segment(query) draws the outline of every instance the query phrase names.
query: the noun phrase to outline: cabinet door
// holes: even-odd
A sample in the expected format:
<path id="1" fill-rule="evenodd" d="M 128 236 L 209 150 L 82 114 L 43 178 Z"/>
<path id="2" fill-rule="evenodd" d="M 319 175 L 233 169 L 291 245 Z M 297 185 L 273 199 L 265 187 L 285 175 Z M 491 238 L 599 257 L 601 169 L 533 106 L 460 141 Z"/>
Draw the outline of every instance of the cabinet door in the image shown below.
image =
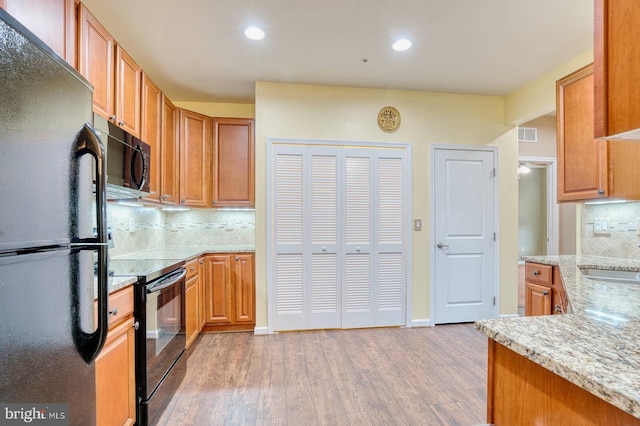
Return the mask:
<path id="1" fill-rule="evenodd" d="M 238 254 L 234 256 L 234 275 L 233 279 L 235 288 L 235 306 L 234 319 L 235 323 L 244 323 L 255 324 L 255 295 L 254 272 L 254 256 L 250 254 Z"/>
<path id="2" fill-rule="evenodd" d="M 206 282 L 205 289 L 205 306 L 206 324 L 214 325 L 219 324 L 231 324 L 233 317 L 232 311 L 233 309 L 232 299 L 233 300 L 231 277 L 231 264 L 232 256 L 226 255 L 212 255 L 206 256 L 204 265 Z"/>
<path id="3" fill-rule="evenodd" d="M 164 203 L 177 204 L 179 200 L 179 178 L 180 164 L 178 124 L 178 114 L 177 109 L 170 100 L 170 99 L 163 95 L 162 114 L 162 123 L 163 129 L 162 134 L 161 155 L 160 178 L 160 183 L 159 187 L 161 192 L 160 200 Z"/>
<path id="4" fill-rule="evenodd" d="M 142 70 L 128 54 L 124 50 L 121 46 L 116 45 L 115 56 L 116 54 L 115 93 L 115 112 L 117 124 L 136 137 L 140 137 L 141 95 Z"/>
<path id="5" fill-rule="evenodd" d="M 130 425 L 134 423 L 136 416 L 135 385 L 134 340 L 134 319 L 130 318 L 122 324 L 110 330 L 104 347 L 95 361 L 96 375 L 96 411 L 97 425 L 111 426 L 116 425 Z"/>
<path id="6" fill-rule="evenodd" d="M 13 16 L 75 68 L 76 64 L 76 33 L 75 4 L 73 0 L 7 0 L 0 2 L 0 6 Z"/>
<path id="7" fill-rule="evenodd" d="M 211 207 L 211 153 L 212 149 L 211 118 L 191 111 L 180 109 L 180 192 L 181 204 L 198 207 Z"/>
<path id="8" fill-rule="evenodd" d="M 198 304 L 199 306 L 198 297 L 198 275 L 194 275 L 186 281 L 185 301 L 186 342 L 186 346 L 188 349 L 199 333 L 198 324 Z"/>
<path id="9" fill-rule="evenodd" d="M 205 278 L 203 268 L 204 263 L 204 259 L 200 258 L 198 261 L 198 269 L 199 273 L 198 288 L 198 331 L 201 331 L 204 326 L 206 322 L 205 303 Z"/>
<path id="10" fill-rule="evenodd" d="M 548 315 L 552 313 L 552 290 L 550 287 L 533 283 L 527 281 L 525 284 L 525 316 L 531 316 Z"/>
<path id="11" fill-rule="evenodd" d="M 114 40 L 108 32 L 81 3 L 78 8 L 79 35 L 78 56 L 78 71 L 94 86 L 93 103 L 93 110 L 102 116 L 111 120 L 115 120 L 114 59 Z"/>
<path id="12" fill-rule="evenodd" d="M 557 197 L 559 202 L 586 200 L 609 197 L 609 192 L 607 177 L 608 170 L 607 157 L 607 141 L 594 141 L 593 130 L 594 111 L 593 106 L 593 66 L 589 65 L 558 81 L 556 85 L 557 105 L 557 146 L 558 168 L 558 193 Z"/>
<path id="13" fill-rule="evenodd" d="M 614 139 L 622 138 L 627 139 L 640 140 L 640 98 L 637 94 L 640 90 L 640 82 L 637 77 L 640 73 L 640 44 L 636 42 L 640 37 L 640 3 L 636 0 L 594 0 L 594 36 L 595 112 L 595 137 Z"/>
<path id="14" fill-rule="evenodd" d="M 213 206 L 254 206 L 255 202 L 254 189 L 255 184 L 254 135 L 254 120 L 248 119 L 218 118 L 213 120 L 214 126 L 214 155 Z"/>
<path id="15" fill-rule="evenodd" d="M 150 152 L 151 160 L 149 177 L 150 193 L 146 198 L 155 201 L 160 201 L 161 186 L 162 158 L 162 130 L 163 96 L 160 90 L 147 75 L 143 73 L 142 80 L 142 96 L 141 139 L 150 146 Z"/>

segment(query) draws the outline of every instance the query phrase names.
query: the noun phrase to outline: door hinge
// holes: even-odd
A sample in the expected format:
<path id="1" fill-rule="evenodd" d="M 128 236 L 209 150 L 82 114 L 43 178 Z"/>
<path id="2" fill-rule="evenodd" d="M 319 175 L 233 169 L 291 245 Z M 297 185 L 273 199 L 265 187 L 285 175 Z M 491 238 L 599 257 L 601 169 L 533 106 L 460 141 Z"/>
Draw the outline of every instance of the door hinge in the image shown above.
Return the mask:
<path id="1" fill-rule="evenodd" d="M 496 304 L 496 298 L 494 295 L 493 300 L 493 306 L 497 305 Z"/>
<path id="2" fill-rule="evenodd" d="M 492 171 L 492 177 L 495 178 L 496 176 L 496 168 L 493 168 Z"/>
<path id="3" fill-rule="evenodd" d="M 495 231 L 493 234 L 493 241 L 495 242 L 497 240 L 497 236 Z"/>

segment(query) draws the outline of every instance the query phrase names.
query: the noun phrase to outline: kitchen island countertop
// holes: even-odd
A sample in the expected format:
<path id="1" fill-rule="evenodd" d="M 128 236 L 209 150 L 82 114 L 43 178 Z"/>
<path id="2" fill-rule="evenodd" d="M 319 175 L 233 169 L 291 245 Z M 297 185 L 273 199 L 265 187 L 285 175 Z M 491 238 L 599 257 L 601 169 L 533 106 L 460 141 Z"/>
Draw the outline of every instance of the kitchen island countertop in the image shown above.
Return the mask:
<path id="1" fill-rule="evenodd" d="M 570 314 L 482 320 L 476 322 L 476 328 L 488 337 L 639 419 L 640 417 L 640 284 L 622 284 L 586 278 L 579 268 L 618 270 L 640 272 L 640 261 L 590 256 L 532 256 L 523 260 L 559 267 L 570 305 Z"/>

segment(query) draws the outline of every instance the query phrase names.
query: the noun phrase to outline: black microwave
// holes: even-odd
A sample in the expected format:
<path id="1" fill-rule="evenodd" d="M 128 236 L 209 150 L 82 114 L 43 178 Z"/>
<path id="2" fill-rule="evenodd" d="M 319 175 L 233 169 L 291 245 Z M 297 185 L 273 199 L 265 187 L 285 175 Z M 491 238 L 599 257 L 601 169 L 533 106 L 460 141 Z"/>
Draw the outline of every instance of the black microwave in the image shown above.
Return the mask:
<path id="1" fill-rule="evenodd" d="M 150 158 L 150 146 L 136 137 L 127 132 L 122 128 L 94 113 L 94 126 L 101 138 L 106 150 L 107 174 L 107 199 L 120 199 L 144 197 L 149 194 Z"/>

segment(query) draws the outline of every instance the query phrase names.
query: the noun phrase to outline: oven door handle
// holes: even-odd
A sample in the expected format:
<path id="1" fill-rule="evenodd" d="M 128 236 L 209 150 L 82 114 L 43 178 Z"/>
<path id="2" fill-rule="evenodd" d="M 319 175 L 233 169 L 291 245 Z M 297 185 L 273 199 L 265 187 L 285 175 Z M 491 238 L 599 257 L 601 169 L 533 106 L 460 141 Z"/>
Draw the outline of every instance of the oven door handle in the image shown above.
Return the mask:
<path id="1" fill-rule="evenodd" d="M 182 268 L 177 271 L 172 273 L 164 279 L 159 280 L 156 284 L 152 284 L 151 286 L 147 287 L 147 294 L 149 294 L 160 291 L 164 289 L 172 286 L 176 283 L 183 279 L 186 275 L 186 269 Z"/>

